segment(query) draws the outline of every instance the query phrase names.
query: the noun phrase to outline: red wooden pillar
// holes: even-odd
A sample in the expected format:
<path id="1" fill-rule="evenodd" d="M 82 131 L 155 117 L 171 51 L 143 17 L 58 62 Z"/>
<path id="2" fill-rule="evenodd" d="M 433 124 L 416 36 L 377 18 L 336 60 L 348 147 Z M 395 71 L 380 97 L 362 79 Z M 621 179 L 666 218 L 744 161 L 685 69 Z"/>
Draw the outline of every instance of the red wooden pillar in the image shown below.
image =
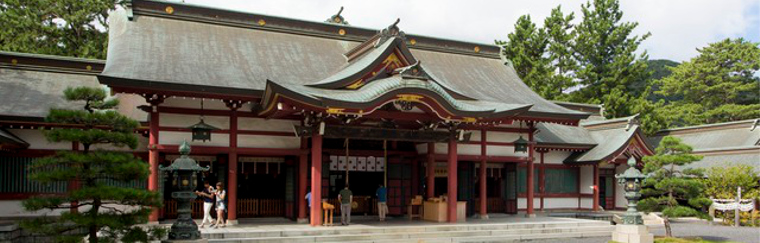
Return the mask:
<path id="1" fill-rule="evenodd" d="M 534 210 L 534 177 L 534 148 L 535 150 L 534 144 L 533 131 L 534 131 L 532 123 L 529 123 L 529 131 L 528 138 L 529 136 L 528 151 L 527 174 L 526 196 L 527 196 L 526 200 L 527 202 L 526 217 L 535 217 Z"/>
<path id="2" fill-rule="evenodd" d="M 447 214 L 448 222 L 453 223 L 457 222 L 457 174 L 458 170 L 457 161 L 457 136 L 452 135 L 448 142 L 448 167 L 447 171 L 448 177 L 448 189 L 447 193 L 448 197 L 447 206 Z"/>
<path id="3" fill-rule="evenodd" d="M 599 168 L 598 163 L 594 163 L 596 164 L 593 164 L 593 206 L 592 210 L 594 211 L 598 211 L 599 209 Z"/>
<path id="4" fill-rule="evenodd" d="M 158 105 L 153 103 L 150 113 L 149 118 L 149 158 L 150 174 L 148 180 L 148 191 L 158 191 L 158 177 L 159 153 L 157 145 L 159 144 L 159 120 Z M 157 222 L 159 214 L 158 208 L 154 208 L 149 217 L 149 222 Z"/>
<path id="5" fill-rule="evenodd" d="M 228 219 L 227 224 L 237 224 L 237 216 L 236 212 L 237 200 L 237 174 L 238 158 L 237 149 L 238 135 L 237 137 L 238 125 L 237 106 L 231 106 L 231 111 L 229 133 L 229 145 L 230 149 L 228 161 L 228 182 L 227 189 Z"/>
<path id="6" fill-rule="evenodd" d="M 300 223 L 304 223 L 308 222 L 307 217 L 306 219 L 307 201 L 305 200 L 305 196 L 307 193 L 307 176 L 308 170 L 307 166 L 308 160 L 308 153 L 303 153 L 299 157 L 298 172 L 298 193 L 295 200 L 298 200 L 298 217 L 297 221 Z M 305 137 L 301 137 L 301 143 L 300 148 L 302 149 L 302 153 L 307 147 L 307 141 Z"/>
<path id="7" fill-rule="evenodd" d="M 312 189 L 311 198 L 311 216 L 310 214 L 311 221 L 310 226 L 319 226 L 321 223 L 321 212 L 322 190 L 322 136 L 317 131 L 312 135 L 311 156 L 312 163 L 311 170 L 311 191 Z"/>
<path id="8" fill-rule="evenodd" d="M 434 188 L 435 184 L 435 143 L 431 142 L 428 143 L 427 154 L 427 167 L 426 165 L 427 175 L 427 198 L 435 197 L 435 192 Z"/>
<path id="9" fill-rule="evenodd" d="M 78 177 L 77 179 L 71 180 L 69 181 L 68 186 L 68 191 L 70 192 L 79 189 L 79 184 Z M 71 207 L 70 210 L 71 213 L 74 214 L 78 213 L 78 207 L 77 209 L 78 201 L 75 200 L 70 202 Z M 72 142 L 72 151 L 78 151 L 79 149 L 79 142 Z"/>
<path id="10" fill-rule="evenodd" d="M 539 183 L 540 203 L 540 210 L 543 211 L 544 209 L 544 205 L 545 185 L 545 175 L 544 156 L 546 152 L 546 151 L 543 150 L 539 152 L 540 156 L 539 178 Z"/>
<path id="11" fill-rule="evenodd" d="M 481 132 L 481 157 L 479 174 L 480 198 L 480 219 L 488 219 L 487 206 L 487 197 L 486 192 L 487 194 L 486 175 L 486 169 L 487 160 L 486 162 L 487 150 L 487 132 L 484 128 Z"/>

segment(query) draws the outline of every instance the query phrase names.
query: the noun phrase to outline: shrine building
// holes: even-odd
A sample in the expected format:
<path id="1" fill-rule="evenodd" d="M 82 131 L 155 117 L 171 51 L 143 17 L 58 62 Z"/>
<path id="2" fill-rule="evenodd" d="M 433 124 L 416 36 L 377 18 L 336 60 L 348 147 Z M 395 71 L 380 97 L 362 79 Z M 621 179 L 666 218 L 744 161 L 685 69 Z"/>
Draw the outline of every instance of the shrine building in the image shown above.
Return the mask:
<path id="1" fill-rule="evenodd" d="M 495 45 L 458 41 L 404 33 L 398 20 L 379 30 L 349 26 L 339 13 L 323 23 L 197 6 L 167 1 L 134 0 L 110 14 L 108 52 L 106 61 L 4 52 L 0 56 L 0 217 L 25 217 L 41 214 L 22 211 L 20 201 L 33 195 L 67 192 L 68 183 L 42 185 L 29 179 L 26 169 L 31 161 L 59 150 L 78 150 L 78 144 L 48 143 L 40 130 L 63 126 L 43 121 L 50 107 L 73 108 L 82 105 L 64 102 L 61 92 L 67 87 L 86 86 L 107 88 L 121 103 L 118 111 L 141 122 L 139 149 L 132 152 L 150 164 L 151 178 L 122 186 L 143 187 L 163 193 L 166 202 L 150 216 L 151 222 L 176 217 L 176 201 L 169 196 L 177 182 L 157 170 L 160 164 L 166 166 L 178 155 L 178 145 L 186 140 L 193 146 L 190 156 L 212 170 L 197 177 L 197 185 L 205 181 L 225 183 L 228 191 L 228 219 L 234 222 L 239 218 L 281 217 L 318 224 L 322 198 L 336 205 L 338 191 L 348 185 L 355 195 L 354 214 L 376 214 L 375 191 L 379 185 L 387 185 L 390 215 L 403 215 L 423 209 L 409 206 L 415 197 L 444 204 L 447 223 L 461 221 L 471 216 L 487 217 L 487 213 L 534 215 L 538 211 L 625 209 L 622 186 L 617 185 L 614 175 L 627 169 L 626 160 L 654 153 L 642 134 L 636 117 L 602 119 L 600 106 L 550 101 L 539 96 L 523 83 L 508 60 Z M 303 199 L 307 192 L 312 192 L 312 207 Z"/>

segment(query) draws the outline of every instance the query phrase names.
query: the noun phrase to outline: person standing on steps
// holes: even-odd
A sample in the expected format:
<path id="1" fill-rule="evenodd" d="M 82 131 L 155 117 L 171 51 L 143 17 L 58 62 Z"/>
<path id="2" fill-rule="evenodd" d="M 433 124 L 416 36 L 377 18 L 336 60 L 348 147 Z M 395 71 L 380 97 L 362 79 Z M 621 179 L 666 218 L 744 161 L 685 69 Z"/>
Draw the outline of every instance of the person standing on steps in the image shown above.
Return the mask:
<path id="1" fill-rule="evenodd" d="M 351 211 L 351 206 L 353 199 L 352 193 L 349 189 L 348 183 L 344 189 L 339 192 L 338 198 L 341 203 L 341 224 L 344 225 L 349 225 L 350 223 Z"/>
<path id="2" fill-rule="evenodd" d="M 380 184 L 378 189 L 376 191 L 377 201 L 379 220 L 381 221 L 385 221 L 386 215 L 388 211 L 387 202 L 387 189 L 385 188 L 383 184 Z"/>
<path id="3" fill-rule="evenodd" d="M 213 227 L 217 228 L 221 226 L 222 227 L 226 226 L 225 224 L 224 217 L 224 213 L 226 210 L 226 192 L 223 188 L 223 183 L 219 182 L 217 182 L 216 187 L 217 187 L 215 191 L 216 198 L 217 216 L 217 221 L 215 226 Z"/>
<path id="4" fill-rule="evenodd" d="M 306 215 L 308 220 L 310 221 L 311 207 L 311 192 L 309 187 L 307 187 L 307 193 L 305 196 L 305 200 L 307 201 L 307 205 L 308 209 L 306 211 Z"/>
<path id="5" fill-rule="evenodd" d="M 214 225 L 214 221 L 211 215 L 211 210 L 214 204 L 215 200 L 215 191 L 213 187 L 211 187 L 209 181 L 204 181 L 204 187 L 203 191 L 196 191 L 195 194 L 203 198 L 203 218 L 201 224 L 198 226 L 201 228 L 205 227 L 205 223 L 208 221 L 209 225 L 212 226 Z"/>

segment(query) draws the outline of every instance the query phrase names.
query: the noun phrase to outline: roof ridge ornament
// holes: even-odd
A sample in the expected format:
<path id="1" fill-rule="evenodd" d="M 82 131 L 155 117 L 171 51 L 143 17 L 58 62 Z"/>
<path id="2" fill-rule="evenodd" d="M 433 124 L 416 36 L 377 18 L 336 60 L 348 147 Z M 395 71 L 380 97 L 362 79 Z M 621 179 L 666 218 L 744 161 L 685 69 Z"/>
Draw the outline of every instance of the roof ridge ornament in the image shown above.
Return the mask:
<path id="1" fill-rule="evenodd" d="M 627 131 L 634 125 L 640 125 L 640 123 L 638 119 L 639 113 L 636 114 L 628 118 L 627 123 L 625 129 Z"/>
<path id="2" fill-rule="evenodd" d="M 503 64 L 504 65 L 512 67 L 514 67 L 512 61 L 506 57 L 505 52 L 505 46 L 501 45 L 499 45 L 499 56 Z"/>
<path id="3" fill-rule="evenodd" d="M 333 15 L 328 19 L 324 22 L 331 23 L 346 25 L 350 25 L 349 24 L 341 14 L 345 7 L 341 6 L 340 9 L 337 14 Z"/>
<path id="4" fill-rule="evenodd" d="M 393 71 L 401 75 L 401 77 L 405 79 L 410 78 L 424 80 L 434 80 L 431 75 L 427 74 L 427 73 L 421 65 L 421 60 L 418 60 L 417 62 L 411 65 L 399 68 Z"/>
<path id="5" fill-rule="evenodd" d="M 400 18 L 396 18 L 398 19 L 391 25 L 386 28 L 381 30 L 379 33 L 380 39 L 375 43 L 375 47 L 394 37 L 398 37 L 403 40 L 405 41 L 406 39 L 405 33 L 402 31 L 400 29 L 397 25 L 400 21 Z"/>

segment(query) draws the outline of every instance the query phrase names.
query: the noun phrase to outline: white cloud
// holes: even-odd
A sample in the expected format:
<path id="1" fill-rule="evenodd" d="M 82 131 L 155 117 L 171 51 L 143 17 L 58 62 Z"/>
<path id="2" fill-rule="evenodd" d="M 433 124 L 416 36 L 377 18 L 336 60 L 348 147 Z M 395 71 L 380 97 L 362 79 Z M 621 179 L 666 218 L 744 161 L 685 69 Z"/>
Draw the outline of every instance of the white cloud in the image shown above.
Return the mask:
<path id="1" fill-rule="evenodd" d="M 554 7 L 562 3 L 564 12 L 576 11 L 576 19 L 580 19 L 580 5 L 587 1 L 577 0 L 501 1 L 470 0 L 464 1 L 417 0 L 409 1 L 400 0 L 378 1 L 326 0 L 322 1 L 292 0 L 266 1 L 232 0 L 185 0 L 189 3 L 247 12 L 266 14 L 313 21 L 323 21 L 337 12 L 341 5 L 345 7 L 343 15 L 351 25 L 379 29 L 389 25 L 397 18 L 401 18 L 400 28 L 408 33 L 490 44 L 496 39 L 505 39 L 519 16 L 530 13 L 533 22 L 542 22 Z M 646 49 L 652 58 L 664 58 L 682 61 L 696 55 L 695 49 L 727 37 L 759 38 L 757 34 L 749 31 L 760 31 L 757 20 L 760 13 L 760 4 L 755 0 L 698 1 L 678 0 L 642 0 L 638 1 L 621 1 L 621 7 L 625 14 L 625 20 L 639 22 L 638 35 L 650 31 L 653 36 L 644 42 L 642 48 Z"/>

